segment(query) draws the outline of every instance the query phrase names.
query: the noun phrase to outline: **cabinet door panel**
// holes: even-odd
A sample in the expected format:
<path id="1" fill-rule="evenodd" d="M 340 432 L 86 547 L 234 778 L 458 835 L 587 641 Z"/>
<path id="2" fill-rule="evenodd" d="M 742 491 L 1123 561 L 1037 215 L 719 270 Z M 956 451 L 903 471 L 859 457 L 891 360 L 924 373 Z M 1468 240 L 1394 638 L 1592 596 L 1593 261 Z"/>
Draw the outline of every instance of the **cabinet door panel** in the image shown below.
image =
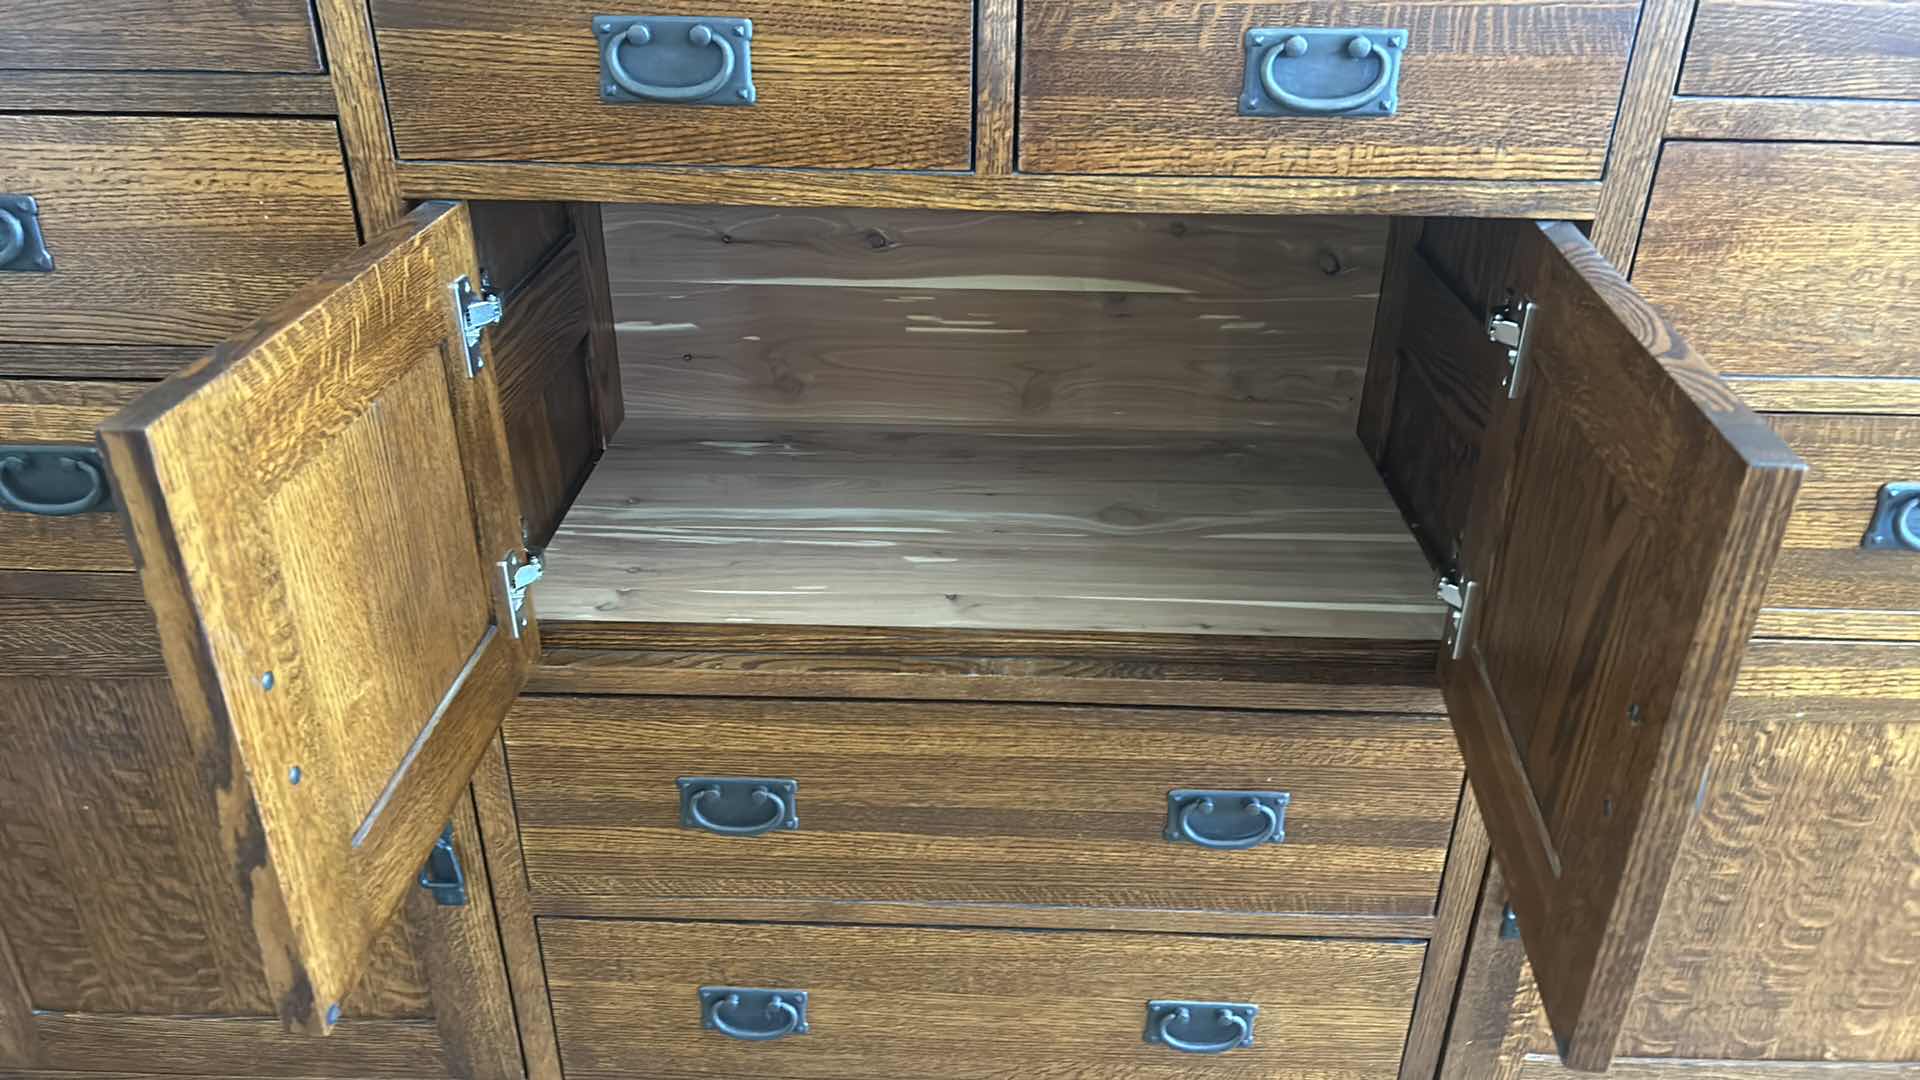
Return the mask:
<path id="1" fill-rule="evenodd" d="M 537 636 L 497 614 L 499 560 L 521 546 L 521 528 L 491 364 L 469 378 L 451 284 L 463 275 L 479 281 L 467 208 L 461 203 L 429 203 L 261 322 L 103 424 L 99 433 L 116 478 L 191 740 L 212 774 L 218 825 L 248 898 L 277 1012 L 291 1026 L 323 1032 L 363 966 L 368 949 L 397 910 L 537 652 Z"/>

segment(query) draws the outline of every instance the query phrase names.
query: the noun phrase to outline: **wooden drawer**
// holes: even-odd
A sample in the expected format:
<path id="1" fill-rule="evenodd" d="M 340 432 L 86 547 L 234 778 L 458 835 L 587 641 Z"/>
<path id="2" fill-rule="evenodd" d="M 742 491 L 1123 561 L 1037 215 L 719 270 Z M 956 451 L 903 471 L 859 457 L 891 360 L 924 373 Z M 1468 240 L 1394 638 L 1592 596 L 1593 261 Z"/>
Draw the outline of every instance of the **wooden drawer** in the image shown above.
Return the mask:
<path id="1" fill-rule="evenodd" d="M 539 926 L 564 1069 L 570 1078 L 629 1078 L 641 1061 L 656 1079 L 767 1075 L 824 1080 L 925 1075 L 959 1078 L 1062 1076 L 1260 1078 L 1264 1080 L 1382 1080 L 1396 1076 L 1425 947 L 1418 942 L 1215 938 L 1100 933 L 549 920 Z M 1258 1004 L 1253 1044 L 1204 1060 L 1144 1042 L 1148 1002 L 1159 998 Z M 737 1041 L 703 1028 L 698 988 L 717 985 L 807 990 L 808 1033 L 760 1043 Z"/>
<path id="2" fill-rule="evenodd" d="M 1198 5 L 1167 0 L 1029 0 L 1023 6 L 1019 134 L 1021 167 L 1029 172 L 1577 180 L 1601 177 L 1638 13 L 1638 0 L 1607 0 L 1579 5 L 1513 0 L 1433 6 L 1404 3 L 1231 3 Z M 1396 114 L 1389 117 L 1244 117 L 1237 114 L 1244 70 L 1243 38 L 1252 27 L 1378 27 L 1408 31 Z"/>
<path id="3" fill-rule="evenodd" d="M 1703 0 L 1697 7 L 1678 90 L 1683 95 L 1837 97 L 1842 98 L 1920 98 L 1920 52 L 1913 47 L 1920 38 L 1920 6 L 1905 2 L 1820 0 Z"/>
<path id="4" fill-rule="evenodd" d="M 96 425 L 150 388 L 138 383 L 12 380 L 0 379 L 0 445 L 70 444 L 92 447 Z M 59 570 L 131 570 L 133 565 L 125 532 L 118 513 L 100 512 L 61 516 L 43 516 L 0 508 L 0 569 Z"/>
<path id="5" fill-rule="evenodd" d="M 1444 719 L 1016 705 L 743 699 L 533 697 L 519 701 L 505 729 L 529 877 L 543 911 L 630 915 L 648 900 L 695 898 L 1096 906 L 1133 909 L 1410 914 L 1431 913 L 1462 781 L 1462 767 Z M 1169 791 L 1180 788 L 1288 791 L 1284 842 L 1238 851 L 1213 851 L 1165 839 Z M 763 777 L 796 780 L 799 827 L 746 840 L 682 827 L 677 776 Z"/>
<path id="6" fill-rule="evenodd" d="M 1633 272 L 1634 283 L 1718 369 L 1732 376 L 1833 376 L 1894 378 L 1920 375 L 1920 305 L 1913 301 L 1913 283 L 1920 280 L 1920 146 L 1677 142 L 1664 147 Z M 1761 395 L 1755 403 L 1770 408 L 1792 407 L 1783 396 L 1792 385 L 1738 384 Z"/>
<path id="7" fill-rule="evenodd" d="M 336 124 L 329 120 L 15 115 L 0 117 L 0 191 L 34 196 L 54 268 L 50 273 L 0 273 L 0 341 L 166 345 L 206 345 L 238 330 L 357 247 L 358 237 Z"/>
<path id="8" fill-rule="evenodd" d="M 0 68 L 111 72 L 158 71 L 279 73 L 318 72 L 323 67 L 309 0 L 99 0 L 80 9 L 70 0 L 0 0 Z"/>
<path id="9" fill-rule="evenodd" d="M 1771 416 L 1771 425 L 1809 465 L 1766 596 L 1757 632 L 1764 636 L 1823 637 L 1920 640 L 1920 552 L 1861 548 L 1861 540 L 1873 516 L 1880 487 L 1889 482 L 1920 482 L 1920 417 L 1800 414 Z"/>
<path id="10" fill-rule="evenodd" d="M 609 11 L 606 4 L 581 0 L 538 0 L 515 4 L 474 4 L 464 0 L 374 0 L 372 8 L 397 149 L 402 158 L 845 168 L 967 169 L 971 161 L 973 10 L 969 0 L 766 0 L 722 9 L 689 0 L 667 0 L 629 11 L 655 16 L 729 16 L 752 21 L 751 72 L 757 100 L 747 107 L 645 103 L 609 104 L 601 101 L 601 53 L 590 20 Z"/>

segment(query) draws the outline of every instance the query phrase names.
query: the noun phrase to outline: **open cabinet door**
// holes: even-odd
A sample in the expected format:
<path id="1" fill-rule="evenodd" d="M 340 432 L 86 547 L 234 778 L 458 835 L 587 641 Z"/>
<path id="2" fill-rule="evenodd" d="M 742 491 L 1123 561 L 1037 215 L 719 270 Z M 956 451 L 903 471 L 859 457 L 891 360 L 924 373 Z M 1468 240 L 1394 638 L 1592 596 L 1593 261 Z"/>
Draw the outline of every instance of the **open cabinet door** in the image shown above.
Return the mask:
<path id="1" fill-rule="evenodd" d="M 1640 967 L 1804 467 L 1570 224 L 1433 222 L 1427 228 L 1408 284 L 1402 340 L 1417 342 L 1401 361 L 1451 369 L 1426 385 L 1476 386 L 1485 426 L 1478 439 L 1439 437 L 1450 454 L 1478 442 L 1470 489 L 1454 500 L 1457 610 L 1440 663 L 1442 686 L 1562 1057 L 1575 1070 L 1607 1067 Z M 1448 349 L 1474 359 L 1431 360 Z"/>
<path id="2" fill-rule="evenodd" d="M 467 206 L 432 202 L 215 353 L 139 399 L 100 428 L 163 641 L 167 665 L 215 800 L 215 811 L 284 1021 L 306 1031 L 330 1030 L 378 931 L 396 913 L 538 652 L 534 626 L 509 600 L 502 564 L 522 558 L 522 529 L 491 364 L 472 370 L 456 282 L 480 282 Z"/>

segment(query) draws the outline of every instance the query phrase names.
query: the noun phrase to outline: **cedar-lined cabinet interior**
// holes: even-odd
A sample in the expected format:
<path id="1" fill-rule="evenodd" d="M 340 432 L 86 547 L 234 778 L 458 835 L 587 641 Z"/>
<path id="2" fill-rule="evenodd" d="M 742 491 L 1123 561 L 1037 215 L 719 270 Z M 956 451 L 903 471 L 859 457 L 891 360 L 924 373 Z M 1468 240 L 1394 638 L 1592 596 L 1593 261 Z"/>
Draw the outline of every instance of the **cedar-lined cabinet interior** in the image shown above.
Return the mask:
<path id="1" fill-rule="evenodd" d="M 1158 632 L 1219 636 L 1428 642 L 1565 1059 L 1577 1069 L 1605 1067 L 1802 467 L 1569 224 L 1431 219 L 1013 215 L 605 206 L 606 281 L 574 279 L 587 296 L 512 304 L 469 359 L 453 285 L 483 280 L 467 203 L 430 202 L 260 323 L 109 420 L 100 430 L 196 748 L 226 769 L 221 809 L 286 1019 L 323 1031 L 538 654 L 538 620 L 516 617 L 504 584 L 529 548 L 545 547 L 546 578 L 532 588 L 542 619 Z M 543 380 L 499 359 L 520 313 L 569 303 L 618 346 L 619 371 Z M 1517 378 L 1488 315 L 1530 303 Z M 530 354 L 577 366 L 583 345 L 571 340 Z M 1439 575 L 1451 576 L 1464 611 L 1435 596 Z M 540 483 L 515 482 L 527 455 L 542 458 Z"/>

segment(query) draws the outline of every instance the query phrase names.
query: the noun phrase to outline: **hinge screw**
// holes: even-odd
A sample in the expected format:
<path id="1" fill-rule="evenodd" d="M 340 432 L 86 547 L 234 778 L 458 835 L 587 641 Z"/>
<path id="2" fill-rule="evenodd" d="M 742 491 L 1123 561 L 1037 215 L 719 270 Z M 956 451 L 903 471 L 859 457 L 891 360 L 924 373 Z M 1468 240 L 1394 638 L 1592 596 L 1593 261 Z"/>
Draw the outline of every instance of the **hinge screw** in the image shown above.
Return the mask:
<path id="1" fill-rule="evenodd" d="M 289 769 L 288 778 L 290 784 L 296 786 L 300 784 L 303 777 L 303 772 L 300 766 L 294 765 Z"/>
<path id="2" fill-rule="evenodd" d="M 1260 32 L 1253 32 L 1249 37 L 1251 44 L 1257 47 L 1266 45 L 1270 39 L 1267 34 Z"/>
<path id="3" fill-rule="evenodd" d="M 326 1022 L 330 1025 L 335 1025 L 340 1021 L 342 1014 L 342 1010 L 339 1003 L 335 1003 L 329 1006 L 326 1016 Z"/>
<path id="4" fill-rule="evenodd" d="M 263 691 L 270 691 L 275 688 L 276 683 L 275 674 L 271 671 L 267 671 L 262 674 L 259 679 L 259 683 Z"/>
<path id="5" fill-rule="evenodd" d="M 1627 708 L 1627 717 L 1630 723 L 1634 726 L 1641 726 L 1644 722 L 1644 710 L 1642 705 L 1636 703 L 1630 704 Z"/>

